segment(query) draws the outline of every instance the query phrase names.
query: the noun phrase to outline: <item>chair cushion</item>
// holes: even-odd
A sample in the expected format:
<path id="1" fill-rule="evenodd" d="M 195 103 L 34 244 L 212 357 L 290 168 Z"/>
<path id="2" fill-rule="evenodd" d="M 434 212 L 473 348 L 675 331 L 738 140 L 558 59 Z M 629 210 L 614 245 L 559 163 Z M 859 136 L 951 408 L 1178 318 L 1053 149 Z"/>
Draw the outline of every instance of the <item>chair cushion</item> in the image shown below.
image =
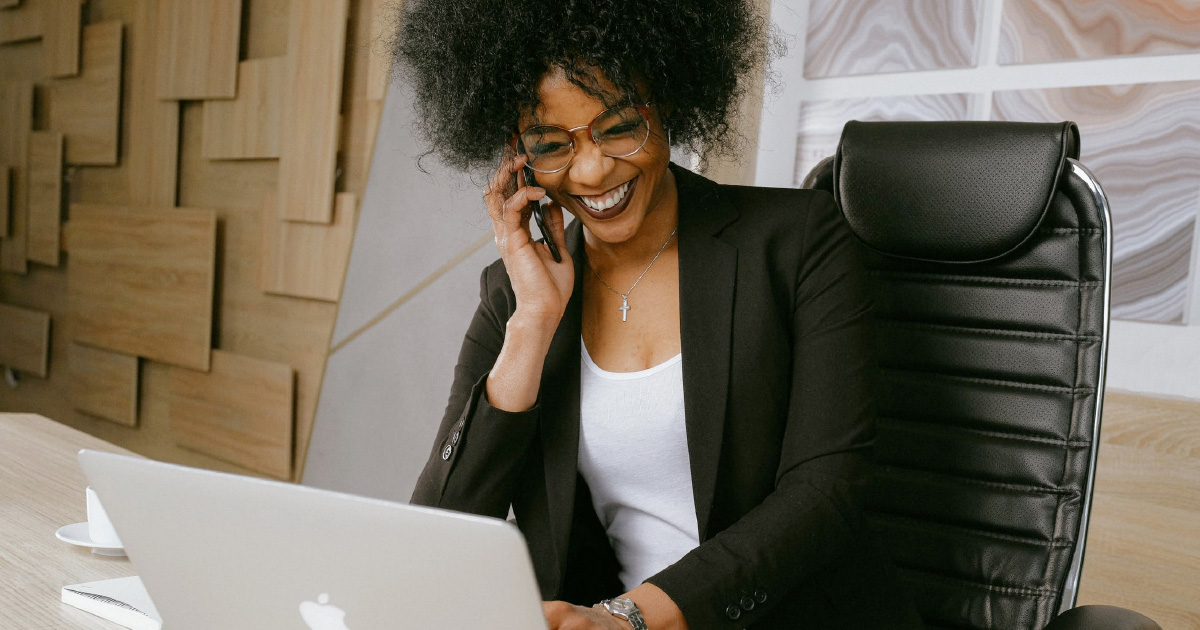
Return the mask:
<path id="1" fill-rule="evenodd" d="M 834 193 L 852 230 L 865 245 L 883 254 L 905 258 L 950 263 L 968 263 L 992 260 L 1016 249 L 1032 235 L 1044 217 L 1067 158 L 1078 158 L 1079 132 L 1074 123 L 940 122 L 875 123 L 852 121 L 845 125 L 834 164 Z"/>

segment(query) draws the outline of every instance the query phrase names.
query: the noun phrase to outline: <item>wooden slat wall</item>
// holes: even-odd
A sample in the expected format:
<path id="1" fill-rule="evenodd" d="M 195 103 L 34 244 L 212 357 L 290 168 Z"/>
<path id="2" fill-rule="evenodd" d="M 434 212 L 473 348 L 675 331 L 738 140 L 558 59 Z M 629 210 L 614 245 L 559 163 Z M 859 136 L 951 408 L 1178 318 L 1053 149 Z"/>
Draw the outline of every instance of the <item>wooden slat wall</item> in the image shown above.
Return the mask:
<path id="1" fill-rule="evenodd" d="M 329 223 L 332 217 L 343 74 L 348 0 L 296 0 L 292 8 L 288 49 L 288 95 L 285 100 L 283 129 L 307 131 L 303 133 L 287 133 L 282 136 L 279 178 L 279 200 L 282 216 L 293 221 Z"/>
<path id="2" fill-rule="evenodd" d="M 55 132 L 32 132 L 29 139 L 29 184 L 27 258 L 31 261 L 57 267 L 59 263 L 62 206 L 63 160 L 63 134 Z"/>
<path id="3" fill-rule="evenodd" d="M 120 120 L 123 26 L 120 21 L 113 20 L 83 28 L 81 70 L 78 77 L 54 80 L 49 86 L 49 128 L 66 135 L 66 162 L 70 164 L 113 165 L 117 164 Z"/>
<path id="4" fill-rule="evenodd" d="M 239 64 L 237 98 L 233 100 L 214 100 L 204 103 L 204 131 L 203 156 L 209 159 L 268 159 L 280 157 L 280 139 L 286 82 L 287 60 L 284 56 L 244 61 Z"/>
<path id="5" fill-rule="evenodd" d="M 0 271 L 22 274 L 27 272 L 26 247 L 28 209 L 28 176 L 27 163 L 29 134 L 33 124 L 33 83 L 17 81 L 0 83 L 0 166 L 7 166 L 12 169 L 9 220 L 4 238 L 0 240 Z"/>
<path id="6" fill-rule="evenodd" d="M 0 14 L 0 44 L 12 43 L 40 38 L 43 33 L 43 13 L 42 6 L 46 0 L 25 0 L 14 8 L 3 10 Z"/>
<path id="7" fill-rule="evenodd" d="M 50 337 L 50 313 L 29 309 L 7 304 L 0 304 L 0 344 L 0 364 L 22 372 L 27 372 L 44 378 L 47 374 Z"/>
<path id="8" fill-rule="evenodd" d="M 267 292 L 337 302 L 340 295 L 354 234 L 357 212 L 357 197 L 351 193 L 338 193 L 331 226 L 285 221 L 278 215 L 278 204 L 269 196 L 264 206 L 262 232 L 262 250 L 260 268 L 260 287 Z"/>
<path id="9" fill-rule="evenodd" d="M 211 371 L 207 373 L 172 367 L 170 385 L 171 394 L 170 411 L 171 423 L 179 445 L 279 478 L 290 478 L 292 465 L 294 378 L 289 365 L 213 350 Z"/>
<path id="10" fill-rule="evenodd" d="M 206 99 L 235 97 L 242 0 L 159 0 L 156 35 L 158 64 L 157 73 L 158 96 L 162 99 Z"/>
<path id="11" fill-rule="evenodd" d="M 71 332 L 74 340 L 110 350 L 201 370 L 208 370 L 211 344 L 217 227 L 213 210 L 169 208 L 132 208 L 83 204 L 72 204 L 70 212 L 70 263 L 68 267 Z"/>
<path id="12" fill-rule="evenodd" d="M 114 352 L 73 342 L 70 351 L 70 365 L 71 377 L 70 392 L 71 402 L 75 409 L 84 413 L 130 427 L 137 426 L 139 362 L 137 357 Z"/>
<path id="13" fill-rule="evenodd" d="M 391 45 L 391 34 L 387 31 L 397 23 L 397 17 L 392 13 L 398 10 L 398 4 L 387 0 L 372 0 L 370 38 L 368 44 L 367 97 L 367 101 L 383 101 L 385 96 L 390 77 L 392 54 Z"/>
<path id="14" fill-rule="evenodd" d="M 218 236 L 210 348 L 290 366 L 295 376 L 293 472 L 305 456 L 337 308 L 333 302 L 264 292 L 259 286 L 259 257 L 262 244 L 263 198 L 281 188 L 281 164 L 274 159 L 211 160 L 202 156 L 204 108 L 211 102 L 158 100 L 157 21 L 160 0 L 88 0 L 82 14 L 85 28 L 117 20 L 123 25 L 123 54 L 120 64 L 121 93 L 118 153 L 116 164 L 71 166 L 63 186 L 72 204 L 130 207 L 149 206 L 168 216 L 177 206 L 214 209 Z M 52 313 L 49 372 L 44 379 L 26 373 L 18 389 L 0 388 L 0 411 L 31 410 L 157 459 L 247 474 L 260 474 L 242 466 L 178 446 L 170 423 L 170 365 L 151 358 L 139 358 L 137 427 L 129 426 L 75 410 L 71 394 L 71 350 L 76 340 L 72 332 L 68 280 L 76 261 L 73 254 L 63 258 L 58 269 L 34 264 L 30 274 L 0 273 L 0 300 Z M 346 52 L 339 93 L 320 133 L 341 139 L 329 173 L 341 171 L 326 208 L 333 218 L 334 193 L 347 192 L 360 199 L 366 183 L 370 153 L 382 108 L 382 84 L 373 88 L 374 100 L 367 100 L 368 58 L 375 0 L 349 0 L 348 16 L 337 34 Z M 16 131 L 67 131 L 50 123 L 54 84 L 76 80 L 45 77 L 44 41 L 34 40 L 16 45 L 0 45 L 0 91 L 7 92 L 9 82 L 29 83 L 32 109 Z M 295 0 L 242 0 L 240 47 L 244 61 L 286 57 Z M 64 225 L 61 245 L 69 251 L 73 227 Z M 46 9 L 46 0 L 25 0 L 24 5 Z M 345 268 L 329 271 L 329 277 L 341 277 Z M 0 145 L 12 138 L 12 134 L 0 134 Z M 81 67 L 86 73 L 89 59 L 81 58 Z M 40 98 L 32 100 L 34 83 Z M 295 131 L 311 135 L 312 128 Z"/>
<path id="15" fill-rule="evenodd" d="M 128 120 L 137 121 L 137 129 L 127 134 L 125 157 L 128 165 L 128 203 L 139 205 L 174 206 L 177 200 L 180 107 L 178 102 L 158 100 L 156 82 L 149 79 L 155 77 L 159 65 L 167 62 L 157 58 L 157 18 L 160 7 L 158 2 L 144 0 L 136 5 L 130 20 L 130 29 L 139 35 L 132 38 L 128 48 L 129 60 L 127 76 L 143 78 L 128 82 Z"/>
<path id="16" fill-rule="evenodd" d="M 50 78 L 76 76 L 79 72 L 82 19 L 82 0 L 44 0 L 45 29 L 43 47 L 43 64 L 45 76 Z"/>

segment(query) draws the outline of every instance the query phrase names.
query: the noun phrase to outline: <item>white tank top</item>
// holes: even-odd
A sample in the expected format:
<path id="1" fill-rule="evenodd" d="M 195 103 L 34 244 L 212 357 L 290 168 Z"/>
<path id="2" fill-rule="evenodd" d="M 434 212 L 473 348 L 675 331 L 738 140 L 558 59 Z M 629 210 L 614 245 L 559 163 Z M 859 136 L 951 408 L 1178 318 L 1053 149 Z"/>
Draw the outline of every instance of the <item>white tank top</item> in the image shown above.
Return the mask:
<path id="1" fill-rule="evenodd" d="M 681 354 L 646 370 L 622 373 L 604 371 L 594 363 L 581 341 L 581 404 L 578 466 L 591 491 L 593 506 L 622 567 L 619 576 L 627 591 L 673 563 L 698 545 L 698 528 L 693 496 L 684 409 Z"/>

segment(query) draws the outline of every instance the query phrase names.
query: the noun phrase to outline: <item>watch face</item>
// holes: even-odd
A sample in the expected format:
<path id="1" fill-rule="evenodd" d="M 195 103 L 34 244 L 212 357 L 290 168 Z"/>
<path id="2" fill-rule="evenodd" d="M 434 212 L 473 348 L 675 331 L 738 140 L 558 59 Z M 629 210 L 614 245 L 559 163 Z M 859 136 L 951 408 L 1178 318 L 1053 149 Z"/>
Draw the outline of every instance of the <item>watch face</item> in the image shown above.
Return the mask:
<path id="1" fill-rule="evenodd" d="M 637 610 L 636 606 L 633 601 L 627 598 L 615 598 L 608 601 L 609 612 L 626 614 L 627 615 Z"/>

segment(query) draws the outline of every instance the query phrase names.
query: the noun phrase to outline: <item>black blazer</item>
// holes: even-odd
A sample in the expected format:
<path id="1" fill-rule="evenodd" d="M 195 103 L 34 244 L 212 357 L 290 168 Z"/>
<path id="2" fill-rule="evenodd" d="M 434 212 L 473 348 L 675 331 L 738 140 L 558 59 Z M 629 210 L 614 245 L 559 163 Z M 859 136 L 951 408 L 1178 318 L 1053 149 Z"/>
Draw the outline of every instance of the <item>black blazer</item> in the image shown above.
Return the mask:
<path id="1" fill-rule="evenodd" d="M 895 586 L 893 573 L 863 534 L 860 512 L 874 434 L 871 382 L 874 366 L 868 340 L 869 303 L 857 246 L 829 194 L 807 190 L 721 186 L 672 164 L 679 193 L 679 287 L 686 428 L 701 545 L 651 579 L 682 609 L 691 630 L 747 628 L 919 628 L 915 612 Z M 517 305 L 501 260 L 481 274 L 481 302 L 464 340 L 448 405 L 432 453 L 413 494 L 413 503 L 505 518 L 511 506 L 529 547 L 543 597 L 589 605 L 622 592 L 615 557 L 578 472 L 581 305 L 584 251 L 579 221 L 567 228 L 566 244 L 575 264 L 575 289 L 546 357 L 537 405 L 528 411 L 512 414 L 488 406 L 485 380 L 503 343 L 505 324 Z"/>

